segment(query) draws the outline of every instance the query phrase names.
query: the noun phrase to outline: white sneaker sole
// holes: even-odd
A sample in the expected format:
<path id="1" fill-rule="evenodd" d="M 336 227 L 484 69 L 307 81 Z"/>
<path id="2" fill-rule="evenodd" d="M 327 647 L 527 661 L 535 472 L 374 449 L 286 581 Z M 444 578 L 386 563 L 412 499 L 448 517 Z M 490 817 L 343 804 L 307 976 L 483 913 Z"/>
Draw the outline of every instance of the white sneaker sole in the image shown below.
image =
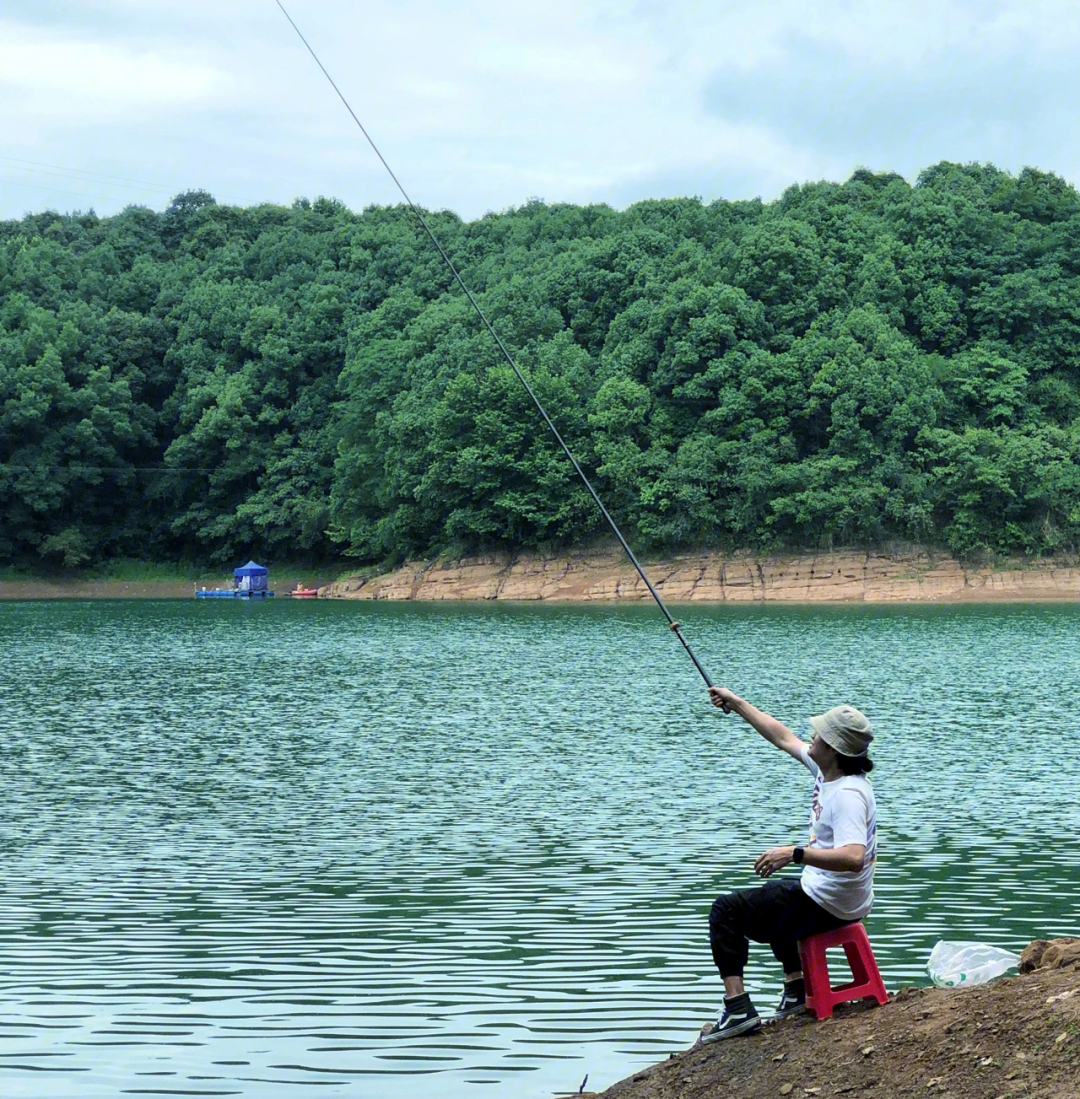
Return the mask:
<path id="1" fill-rule="evenodd" d="M 720 1029 L 707 1032 L 700 1037 L 703 1043 L 730 1038 L 759 1029 L 762 1024 L 760 1017 L 755 1016 L 736 1024 Z"/>

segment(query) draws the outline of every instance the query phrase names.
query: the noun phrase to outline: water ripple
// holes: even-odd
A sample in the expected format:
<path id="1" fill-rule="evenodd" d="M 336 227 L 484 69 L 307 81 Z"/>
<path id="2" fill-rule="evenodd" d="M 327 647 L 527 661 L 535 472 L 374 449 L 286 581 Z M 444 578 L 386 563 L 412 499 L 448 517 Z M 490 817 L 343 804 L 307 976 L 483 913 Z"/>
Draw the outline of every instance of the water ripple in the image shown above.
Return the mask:
<path id="1" fill-rule="evenodd" d="M 206 1095 L 286 1096 L 309 1090 L 383 1099 L 437 1093 L 541 1096 L 609 1082 L 684 1045 L 719 1002 L 704 921 L 717 891 L 751 882 L 750 864 L 763 847 L 801 836 L 808 788 L 802 770 L 705 704 L 698 679 L 649 607 L 412 607 L 318 603 L 243 606 L 184 603 L 0 604 L 3 816 L 0 837 L 7 887 L 0 901 L 0 1085 L 5 1096 Z M 687 608 L 686 629 L 713 674 L 802 730 L 807 716 L 844 698 L 866 707 L 879 729 L 874 776 L 882 825 L 877 904 L 869 925 L 886 984 L 925 983 L 925 959 L 938 937 L 981 939 L 1016 948 L 1033 938 L 1076 932 L 1080 908 L 1077 853 L 1061 840 L 1080 828 L 1075 737 L 1080 607 Z M 779 991 L 767 948 L 753 950 L 751 975 L 764 1003 Z"/>

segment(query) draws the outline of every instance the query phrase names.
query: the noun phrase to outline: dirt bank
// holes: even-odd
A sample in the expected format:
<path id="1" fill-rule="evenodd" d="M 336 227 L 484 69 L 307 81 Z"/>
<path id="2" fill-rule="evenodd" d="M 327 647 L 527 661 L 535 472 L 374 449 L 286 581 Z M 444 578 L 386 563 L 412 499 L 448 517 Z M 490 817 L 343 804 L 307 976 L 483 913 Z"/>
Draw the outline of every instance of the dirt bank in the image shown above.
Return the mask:
<path id="1" fill-rule="evenodd" d="M 987 568 L 967 567 L 951 558 L 920 551 L 890 553 L 842 552 L 757 558 L 747 554 L 729 556 L 688 554 L 645 563 L 648 574 L 663 597 L 670 602 L 983 602 L 1080 600 L 1080 568 L 1071 563 Z M 619 547 L 605 547 L 554 556 L 535 554 L 495 554 L 430 562 L 410 562 L 395 571 L 378 575 L 360 574 L 318 587 L 321 597 L 376 600 L 644 601 L 651 596 Z M 0 581 L 0 599 L 152 599 L 191 598 L 197 587 L 229 586 L 231 580 L 212 578 L 198 581 L 128 581 L 28 580 Z M 270 587 L 280 596 L 312 576 L 275 577 Z"/>
<path id="2" fill-rule="evenodd" d="M 169 599 L 192 598 L 197 588 L 231 587 L 232 581 L 216 578 L 194 583 L 190 581 L 132 581 L 28 580 L 0 581 L 0 600 L 103 599 Z M 297 579 L 288 578 L 273 581 L 270 586 L 276 595 L 283 595 L 297 585 Z"/>
<path id="3" fill-rule="evenodd" d="M 887 1099 L 920 1096 L 931 1099 L 1076 1099 L 1080 1094 L 1080 971 L 1074 963 L 1064 968 L 1047 968 L 973 988 L 901 990 L 886 1006 L 867 1008 L 860 1003 L 838 1008 L 832 1019 L 819 1022 L 805 1015 L 767 1025 L 758 1034 L 693 1048 L 621 1082 L 602 1093 L 603 1099 L 802 1099 L 812 1096 Z"/>
<path id="4" fill-rule="evenodd" d="M 748 556 L 684 555 L 646 564 L 647 573 L 665 600 L 713 602 L 894 602 L 905 601 L 970 602 L 1060 600 L 1080 600 L 1080 569 L 1074 565 L 979 569 L 923 551 L 883 554 L 850 551 L 765 558 Z M 611 548 L 550 557 L 536 554 L 491 555 L 433 562 L 411 562 L 388 574 L 350 577 L 322 588 L 319 594 L 329 598 L 401 600 L 544 600 L 553 601 L 648 600 L 649 592 L 621 550 Z"/>

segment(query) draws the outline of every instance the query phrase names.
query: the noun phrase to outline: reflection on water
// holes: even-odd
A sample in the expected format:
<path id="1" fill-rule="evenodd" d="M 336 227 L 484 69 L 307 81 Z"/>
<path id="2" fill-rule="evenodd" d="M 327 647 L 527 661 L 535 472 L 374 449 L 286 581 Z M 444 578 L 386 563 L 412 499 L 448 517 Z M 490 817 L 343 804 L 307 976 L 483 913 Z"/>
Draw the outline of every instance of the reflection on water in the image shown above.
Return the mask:
<path id="1" fill-rule="evenodd" d="M 754 855 L 802 835 L 808 784 L 803 769 L 709 706 L 695 672 L 653 609 L 192 603 L 0 603 L 3 816 L 0 837 L 6 887 L 0 897 L 0 1083 L 4 1096 L 207 1095 L 286 1096 L 318 1084 L 321 1094 L 384 1097 L 543 1096 L 605 1085 L 687 1043 L 720 1002 L 705 933 L 708 906 L 719 889 L 750 883 Z M 806 716 L 844 699 L 865 708 L 877 725 L 875 781 L 881 826 L 877 905 L 868 925 L 888 987 L 925 982 L 924 961 L 937 938 L 981 939 L 1017 949 L 1034 937 L 1077 932 L 1080 916 L 1077 726 L 1079 606 L 686 609 L 686 632 L 714 676 L 804 730 Z M 766 948 L 751 955 L 761 1001 L 769 1003 L 780 987 Z"/>

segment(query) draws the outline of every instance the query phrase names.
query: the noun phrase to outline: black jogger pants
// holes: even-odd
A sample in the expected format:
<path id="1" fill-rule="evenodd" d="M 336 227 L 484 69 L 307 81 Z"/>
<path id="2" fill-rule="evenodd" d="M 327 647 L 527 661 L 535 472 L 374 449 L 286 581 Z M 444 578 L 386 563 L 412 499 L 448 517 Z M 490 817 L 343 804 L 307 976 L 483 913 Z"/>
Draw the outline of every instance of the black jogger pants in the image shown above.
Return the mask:
<path id="1" fill-rule="evenodd" d="M 784 877 L 770 880 L 760 887 L 736 891 L 718 897 L 712 906 L 709 919 L 710 943 L 713 957 L 722 977 L 743 975 L 748 956 L 749 940 L 768 944 L 787 974 L 801 969 L 797 942 L 812 935 L 835 929 L 851 921 L 833 916 L 803 892 L 798 878 Z"/>

